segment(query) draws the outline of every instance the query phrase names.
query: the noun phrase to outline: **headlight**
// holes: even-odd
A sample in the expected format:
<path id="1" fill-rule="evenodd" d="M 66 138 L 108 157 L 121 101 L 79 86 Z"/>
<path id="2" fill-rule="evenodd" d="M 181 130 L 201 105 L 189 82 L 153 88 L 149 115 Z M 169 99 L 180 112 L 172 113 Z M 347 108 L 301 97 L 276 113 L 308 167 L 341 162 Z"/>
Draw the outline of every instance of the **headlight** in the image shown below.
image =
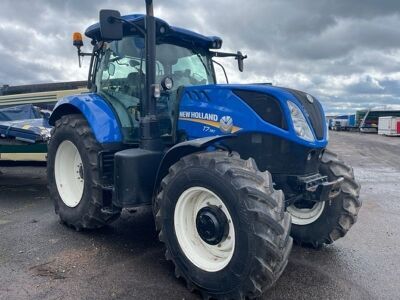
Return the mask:
<path id="1" fill-rule="evenodd" d="M 289 108 L 294 127 L 296 134 L 301 138 L 308 141 L 313 141 L 315 140 L 313 134 L 309 125 L 308 124 L 304 115 L 298 106 L 294 103 L 290 101 L 287 101 Z"/>

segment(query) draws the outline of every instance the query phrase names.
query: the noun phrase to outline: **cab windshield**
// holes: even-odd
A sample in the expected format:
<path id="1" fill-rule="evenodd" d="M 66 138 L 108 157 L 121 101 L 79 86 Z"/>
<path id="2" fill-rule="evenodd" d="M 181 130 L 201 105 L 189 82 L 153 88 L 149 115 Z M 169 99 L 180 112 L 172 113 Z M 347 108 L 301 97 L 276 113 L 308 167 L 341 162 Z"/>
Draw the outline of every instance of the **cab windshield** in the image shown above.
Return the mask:
<path id="1" fill-rule="evenodd" d="M 120 120 L 125 142 L 137 142 L 139 137 L 140 100 L 144 97 L 145 81 L 145 61 L 144 38 L 130 36 L 104 45 L 98 60 L 95 81 L 98 92 L 112 105 Z M 210 54 L 205 49 L 191 49 L 172 44 L 162 43 L 156 46 L 156 83 L 161 83 L 162 79 L 167 76 L 173 79 L 173 88 L 169 91 L 163 92 L 157 103 L 157 113 L 162 135 L 167 136 L 172 135 L 172 117 L 175 106 L 177 88 L 181 86 L 215 84 L 214 71 Z"/>

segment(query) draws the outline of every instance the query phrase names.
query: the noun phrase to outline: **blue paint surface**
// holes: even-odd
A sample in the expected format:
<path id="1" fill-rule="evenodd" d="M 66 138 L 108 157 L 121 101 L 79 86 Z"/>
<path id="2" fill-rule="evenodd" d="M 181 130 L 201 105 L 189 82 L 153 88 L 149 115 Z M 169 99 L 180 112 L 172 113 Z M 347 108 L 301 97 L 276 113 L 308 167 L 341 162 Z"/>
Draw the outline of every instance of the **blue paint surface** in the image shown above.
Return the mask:
<path id="1" fill-rule="evenodd" d="M 278 87 L 263 85 L 208 85 L 204 86 L 194 86 L 185 88 L 185 92 L 180 105 L 180 117 L 178 123 L 178 128 L 186 133 L 190 139 L 194 139 L 209 136 L 231 134 L 222 131 L 218 122 L 226 115 L 232 119 L 234 128 L 238 131 L 232 132 L 239 135 L 246 132 L 267 133 L 280 137 L 311 148 L 324 148 L 327 144 L 327 129 L 324 121 L 324 138 L 319 140 L 316 137 L 314 142 L 307 141 L 298 137 L 294 129 L 287 103 L 288 99 L 298 105 L 306 117 L 308 124 L 312 127 L 307 113 L 300 102 L 288 91 Z M 270 94 L 277 98 L 280 102 L 288 124 L 288 130 L 285 130 L 266 122 L 242 100 L 231 91 L 236 89 L 253 91 Z M 193 121 L 190 117 L 192 112 L 200 113 L 201 120 Z M 208 118 L 213 119 L 214 115 L 217 115 L 216 122 L 203 119 Z M 189 112 L 186 116 L 184 112 Z"/>
<path id="2" fill-rule="evenodd" d="M 288 99 L 298 105 L 303 112 L 315 136 L 307 113 L 298 99 L 288 91 L 278 87 L 263 85 L 207 85 L 186 87 L 180 105 L 180 116 L 178 120 L 178 129 L 185 132 L 189 140 L 194 139 L 219 135 L 236 134 L 238 135 L 249 132 L 270 134 L 311 148 L 324 148 L 327 144 L 327 128 L 325 122 L 323 123 L 325 135 L 322 139 L 310 142 L 298 137 L 294 129 L 287 103 Z M 103 98 L 96 94 L 81 94 L 83 95 L 65 97 L 57 104 L 55 110 L 62 109 L 64 105 L 72 105 L 80 110 L 88 121 L 97 139 L 101 143 L 122 142 L 122 136 L 117 117 Z M 277 127 L 265 121 L 245 102 L 231 91 L 236 89 L 254 91 L 272 95 L 279 101 L 288 123 L 288 130 Z M 232 119 L 232 132 L 224 132 L 221 128 L 221 119 Z"/>
<path id="3" fill-rule="evenodd" d="M 105 100 L 97 94 L 91 93 L 89 94 L 83 94 L 64 97 L 58 102 L 54 109 L 53 114 L 54 114 L 70 105 L 78 109 L 85 117 L 94 133 L 96 140 L 100 143 L 113 143 L 122 141 L 122 135 L 119 127 L 119 123 L 112 110 Z"/>
<path id="4" fill-rule="evenodd" d="M 213 48 L 213 43 L 217 42 L 222 46 L 222 39 L 218 37 L 214 36 L 205 36 L 201 34 L 182 28 L 171 26 L 165 21 L 156 17 L 156 27 L 164 26 L 168 31 L 162 35 L 157 32 L 157 37 L 175 41 L 190 42 L 191 44 L 195 44 L 200 47 L 209 48 Z M 101 40 L 100 26 L 98 22 L 86 28 L 85 35 L 90 38 L 97 40 Z M 140 27 L 144 28 L 144 19 L 145 15 L 141 14 L 134 14 L 120 17 L 128 21 L 133 22 L 140 26 Z M 124 36 L 131 35 L 131 26 L 123 23 L 123 28 Z"/>

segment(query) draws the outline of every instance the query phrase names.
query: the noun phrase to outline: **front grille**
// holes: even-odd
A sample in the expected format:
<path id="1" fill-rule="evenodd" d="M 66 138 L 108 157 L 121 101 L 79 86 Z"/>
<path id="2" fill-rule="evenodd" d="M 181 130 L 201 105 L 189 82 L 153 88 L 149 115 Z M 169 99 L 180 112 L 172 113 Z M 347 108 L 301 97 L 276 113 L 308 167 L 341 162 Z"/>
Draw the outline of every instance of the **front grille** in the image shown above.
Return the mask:
<path id="1" fill-rule="evenodd" d="M 269 94 L 252 91 L 242 90 L 235 90 L 234 93 L 250 106 L 263 120 L 271 124 L 283 129 L 287 130 L 287 123 L 284 116 L 280 103 L 275 97 Z"/>
<path id="2" fill-rule="evenodd" d="M 284 88 L 296 97 L 301 103 L 305 109 L 308 114 L 313 128 L 317 138 L 320 140 L 324 138 L 324 124 L 325 120 L 322 106 L 318 100 L 314 98 L 313 103 L 310 103 L 307 98 L 306 93 L 296 90 Z"/>
<path id="3" fill-rule="evenodd" d="M 319 156 L 323 149 L 313 149 L 292 141 L 271 134 L 263 133 L 241 133 L 240 138 L 228 139 L 223 143 L 230 149 L 239 153 L 242 159 L 253 158 L 256 162 L 257 166 L 260 171 L 268 170 L 271 174 L 309 175 L 317 173 L 320 162 Z M 306 159 L 311 152 L 311 160 Z"/>

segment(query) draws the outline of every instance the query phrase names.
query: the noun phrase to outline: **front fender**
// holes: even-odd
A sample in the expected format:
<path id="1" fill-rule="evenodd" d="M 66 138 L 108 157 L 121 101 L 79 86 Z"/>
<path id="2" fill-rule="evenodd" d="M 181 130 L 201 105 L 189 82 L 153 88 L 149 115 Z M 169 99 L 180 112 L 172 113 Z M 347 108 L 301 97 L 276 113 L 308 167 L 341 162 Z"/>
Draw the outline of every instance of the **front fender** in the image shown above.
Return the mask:
<path id="1" fill-rule="evenodd" d="M 114 143 L 122 141 L 122 136 L 118 120 L 108 103 L 99 95 L 91 93 L 92 94 L 84 94 L 69 96 L 65 97 L 58 101 L 50 117 L 49 122 L 50 125 L 54 126 L 56 121 L 64 115 L 77 113 L 81 113 L 87 120 L 94 134 L 97 141 L 102 144 L 105 143 Z"/>
<path id="2" fill-rule="evenodd" d="M 153 194 L 155 198 L 159 185 L 161 181 L 168 173 L 169 168 L 183 157 L 190 154 L 204 150 L 210 146 L 214 144 L 223 140 L 234 138 L 237 137 L 234 135 L 227 135 L 223 136 L 214 136 L 195 139 L 179 143 L 175 145 L 166 152 L 159 166 L 157 174 Z"/>

